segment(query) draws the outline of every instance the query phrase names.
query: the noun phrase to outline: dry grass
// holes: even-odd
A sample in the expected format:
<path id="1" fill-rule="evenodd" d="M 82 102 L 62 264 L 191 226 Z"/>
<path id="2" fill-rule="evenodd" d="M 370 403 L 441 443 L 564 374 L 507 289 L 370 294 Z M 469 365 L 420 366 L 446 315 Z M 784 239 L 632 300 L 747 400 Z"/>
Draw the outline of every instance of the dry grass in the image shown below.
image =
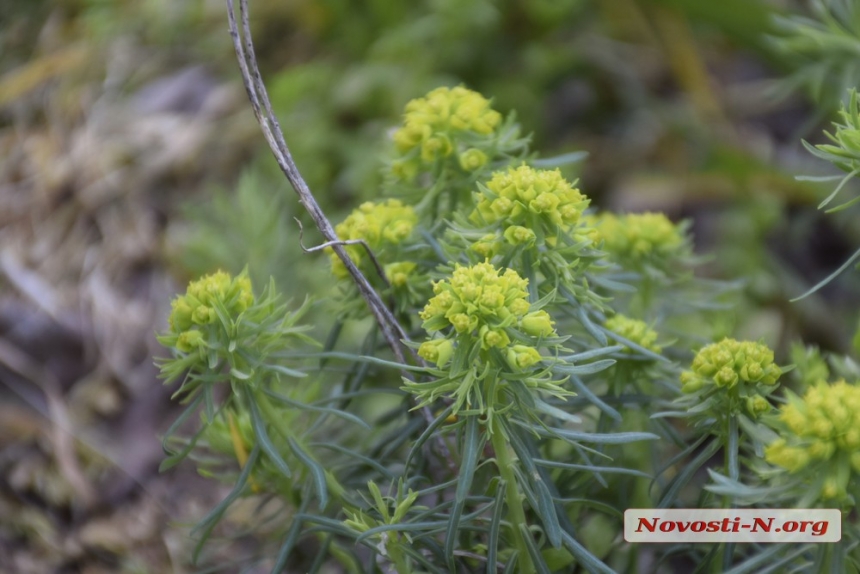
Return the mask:
<path id="1" fill-rule="evenodd" d="M 107 46 L 79 43 L 73 47 L 41 38 L 33 59 L 0 76 L 0 571 L 21 573 L 76 572 L 187 572 L 190 540 L 187 527 L 222 495 L 217 485 L 202 480 L 187 469 L 162 476 L 156 472 L 163 453 L 157 437 L 173 414 L 167 391 L 157 379 L 152 357 L 160 352 L 153 334 L 163 328 L 170 297 L 177 290 L 166 268 L 164 229 L 182 201 L 214 181 L 228 182 L 237 172 L 258 132 L 239 86 L 222 82 L 201 67 L 188 67 L 177 72 L 148 65 L 151 54 L 122 37 Z M 144 69 L 150 81 L 126 93 L 133 70 Z M 49 37 L 55 33 L 48 22 L 40 33 Z"/>

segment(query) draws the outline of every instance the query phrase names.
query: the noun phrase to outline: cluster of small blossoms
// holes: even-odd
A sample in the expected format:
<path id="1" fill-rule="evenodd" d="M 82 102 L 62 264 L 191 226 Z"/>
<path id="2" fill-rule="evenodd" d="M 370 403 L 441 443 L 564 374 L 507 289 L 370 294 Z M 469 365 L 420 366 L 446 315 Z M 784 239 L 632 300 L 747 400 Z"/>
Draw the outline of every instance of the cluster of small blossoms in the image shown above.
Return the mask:
<path id="1" fill-rule="evenodd" d="M 740 383 L 774 385 L 781 374 L 781 369 L 774 362 L 773 351 L 761 343 L 742 341 L 726 338 L 721 341 L 704 347 L 699 351 L 694 359 L 690 370 L 681 374 L 682 390 L 686 392 L 694 392 L 707 385 L 731 389 Z"/>
<path id="2" fill-rule="evenodd" d="M 387 246 L 398 245 L 410 236 L 418 219 L 412 207 L 404 205 L 400 200 L 390 199 L 383 203 L 365 202 L 356 209 L 342 222 L 334 229 L 341 240 L 363 240 L 375 253 Z M 352 260 L 359 266 L 366 255 L 362 245 L 348 245 L 346 249 Z M 333 273 L 339 278 L 347 277 L 348 272 L 340 259 L 335 253 L 330 253 Z M 409 264 L 400 264 L 399 268 L 391 268 L 390 280 L 395 283 L 402 278 L 400 274 L 410 272 L 414 265 L 410 269 Z"/>
<path id="3" fill-rule="evenodd" d="M 784 437 L 773 442 L 765 449 L 765 457 L 768 462 L 783 467 L 791 473 L 798 473 L 819 463 L 838 466 L 827 473 L 817 472 L 828 475 L 820 492 L 824 498 L 839 498 L 843 496 L 852 470 L 860 476 L 860 387 L 841 380 L 833 384 L 821 381 L 809 388 L 802 398 L 789 393 L 789 402 L 780 408 L 779 421 L 785 425 Z"/>
<path id="4" fill-rule="evenodd" d="M 187 353 L 199 347 L 204 341 L 204 334 L 201 328 L 214 323 L 219 319 L 217 309 L 222 309 L 228 316 L 235 317 L 250 307 L 255 301 L 250 280 L 244 273 L 234 278 L 225 272 L 218 271 L 189 284 L 186 294 L 173 299 L 169 320 L 170 330 L 178 336 L 175 347 L 180 351 Z"/>
<path id="5" fill-rule="evenodd" d="M 393 172 L 403 179 L 411 179 L 419 171 L 421 163 L 430 163 L 450 156 L 456 153 L 459 166 L 465 171 L 474 172 L 487 164 L 488 158 L 484 152 L 466 142 L 470 136 L 487 136 L 492 134 L 501 121 L 501 115 L 490 107 L 490 101 L 478 93 L 462 87 L 449 88 L 441 87 L 430 92 L 424 97 L 411 100 L 406 107 L 403 126 L 396 131 L 393 136 L 396 149 L 402 158 L 394 163 Z"/>
<path id="6" fill-rule="evenodd" d="M 656 342 L 658 337 L 658 333 L 652 329 L 643 321 L 632 319 L 620 314 L 617 314 L 605 321 L 604 325 L 607 329 L 644 348 L 659 354 L 662 349 Z M 632 349 L 625 349 L 625 352 L 633 352 Z"/>
<path id="7" fill-rule="evenodd" d="M 741 407 L 734 401 L 743 400 L 743 405 L 751 415 L 757 416 L 770 410 L 770 403 L 764 396 L 773 390 L 782 372 L 781 368 L 774 363 L 773 351 L 761 343 L 744 341 L 740 342 L 733 339 L 726 338 L 719 342 L 703 347 L 697 354 L 692 363 L 691 370 L 683 372 L 680 378 L 683 392 L 689 394 L 702 392 L 708 394 L 715 391 L 721 391 L 719 396 L 728 401 L 728 408 L 732 410 Z"/>
<path id="8" fill-rule="evenodd" d="M 538 170 L 525 165 L 502 172 L 495 172 L 490 180 L 482 189 L 475 209 L 470 216 L 471 221 L 480 225 L 502 224 L 504 240 L 513 245 L 532 245 L 536 240 L 535 228 L 542 227 L 547 243 L 553 245 L 559 232 L 566 232 L 580 221 L 583 211 L 588 207 L 590 200 L 563 178 L 559 170 Z"/>
<path id="9" fill-rule="evenodd" d="M 603 241 L 603 250 L 621 261 L 637 262 L 647 260 L 657 260 L 675 255 L 684 244 L 684 238 L 681 230 L 662 213 L 643 213 L 620 215 L 604 213 L 590 220 L 594 227 L 593 238 L 597 243 Z"/>
<path id="10" fill-rule="evenodd" d="M 487 261 L 470 267 L 457 266 L 450 279 L 433 283 L 434 295 L 419 316 L 424 320 L 423 326 L 428 332 L 433 333 L 453 327 L 454 332 L 479 337 L 482 349 L 510 347 L 507 359 L 514 367 L 525 368 L 538 362 L 541 357 L 535 348 L 525 345 L 512 345 L 506 329 L 515 328 L 533 337 L 546 337 L 555 335 L 552 319 L 544 310 L 530 311 L 527 288 L 528 280 L 521 277 L 513 269 L 505 269 L 502 273 Z M 441 366 L 449 360 L 453 352 L 453 343 L 449 338 L 426 341 L 419 349 L 420 356 Z"/>

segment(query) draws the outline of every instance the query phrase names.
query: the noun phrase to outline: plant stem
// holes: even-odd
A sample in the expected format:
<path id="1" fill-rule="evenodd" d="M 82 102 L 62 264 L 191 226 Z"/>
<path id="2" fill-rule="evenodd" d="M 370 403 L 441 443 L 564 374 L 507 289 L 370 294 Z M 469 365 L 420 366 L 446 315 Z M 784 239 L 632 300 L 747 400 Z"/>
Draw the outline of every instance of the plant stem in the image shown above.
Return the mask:
<path id="1" fill-rule="evenodd" d="M 491 439 L 495 454 L 496 463 L 501 477 L 506 483 L 505 501 L 510 514 L 511 529 L 518 554 L 519 573 L 526 574 L 535 574 L 535 569 L 527 547 L 519 528 L 520 524 L 527 525 L 525 514 L 517 484 L 514 468 L 515 462 L 511 454 L 503 425 L 499 417 L 493 417 L 491 424 Z"/>

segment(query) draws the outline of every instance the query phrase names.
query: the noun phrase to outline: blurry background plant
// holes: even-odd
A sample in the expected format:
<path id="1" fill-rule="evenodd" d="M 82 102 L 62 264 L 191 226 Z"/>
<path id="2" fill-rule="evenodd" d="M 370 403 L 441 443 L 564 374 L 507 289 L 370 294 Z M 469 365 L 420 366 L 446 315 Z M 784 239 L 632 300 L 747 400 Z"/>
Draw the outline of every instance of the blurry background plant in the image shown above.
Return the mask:
<path id="1" fill-rule="evenodd" d="M 39 573 L 76 564 L 106 571 L 171 570 L 184 563 L 184 537 L 159 534 L 168 517 L 192 520 L 227 493 L 200 486 L 191 473 L 153 474 L 162 455 L 153 435 L 174 417 L 148 358 L 157 350 L 153 333 L 164 328 L 170 297 L 189 279 L 220 268 L 237 275 L 247 264 L 254 285 L 263 286 L 271 275 L 292 300 L 329 289 L 329 269 L 301 253 L 293 215 L 301 217 L 260 140 L 238 82 L 221 3 L 199 0 L 166 4 L 161 1 L 6 1 L 0 31 L 0 312 L 2 394 L 0 440 L 2 570 Z M 440 85 L 466 85 L 493 99 L 493 109 L 517 116 L 545 158 L 588 149 L 588 161 L 561 166 L 600 212 L 665 211 L 673 221 L 689 218 L 697 252 L 712 254 L 703 271 L 711 278 L 745 280 L 735 311 L 715 309 L 708 314 L 709 332 L 680 313 L 667 331 L 663 316 L 630 315 L 658 331 L 661 344 L 683 333 L 704 345 L 725 335 L 768 342 L 781 364 L 829 365 L 833 379 L 857 380 L 846 353 L 857 330 L 857 274 L 848 272 L 799 304 L 786 304 L 846 262 L 860 243 L 853 210 L 823 216 L 813 210 L 834 188 L 794 181 L 794 174 L 831 175 L 798 145 L 801 137 L 818 144 L 848 87 L 855 87 L 856 3 L 668 0 L 404 2 L 397 0 L 364 3 L 252 1 L 252 26 L 275 104 L 302 171 L 338 222 L 364 200 L 378 200 L 388 171 L 377 162 L 406 103 Z M 245 565 L 247 556 L 265 556 L 243 526 L 260 518 L 239 505 L 220 532 L 235 541 L 230 554 Z M 344 325 L 339 344 L 352 351 L 376 345 L 364 324 Z M 607 398 L 599 411 L 638 432 L 647 423 Z M 649 479 L 605 475 L 614 490 L 641 497 Z M 615 527 L 604 514 L 582 511 L 585 534 Z M 797 339 L 821 347 L 821 361 L 790 348 Z M 332 308 L 319 303 L 304 315 L 311 325 Z M 649 465 L 650 451 L 634 443 L 627 454 Z M 805 392 L 798 370 L 786 376 L 799 396 Z M 591 500 L 626 503 L 595 487 Z M 384 412 L 392 403 L 361 404 L 370 413 Z M 308 247 L 318 239 L 304 219 Z M 649 370 L 668 366 L 649 354 Z M 593 316 L 590 324 L 598 329 L 608 317 Z M 664 343 L 666 357 L 681 358 Z M 841 193 L 854 197 L 850 181 Z M 699 282 L 699 294 L 714 294 Z"/>

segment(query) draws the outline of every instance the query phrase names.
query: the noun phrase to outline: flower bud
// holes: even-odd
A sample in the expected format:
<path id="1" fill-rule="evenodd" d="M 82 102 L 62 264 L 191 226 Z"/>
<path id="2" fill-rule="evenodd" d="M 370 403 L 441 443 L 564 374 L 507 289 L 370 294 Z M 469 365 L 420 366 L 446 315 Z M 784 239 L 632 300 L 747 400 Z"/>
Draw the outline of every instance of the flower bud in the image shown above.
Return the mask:
<path id="1" fill-rule="evenodd" d="M 181 333 L 177 338 L 176 347 L 180 352 L 189 353 L 191 352 L 203 344 L 203 334 L 200 330 L 189 330 Z"/>
<path id="2" fill-rule="evenodd" d="M 418 351 L 418 355 L 426 360 L 434 363 L 439 367 L 444 367 L 452 357 L 454 349 L 453 341 L 446 339 L 434 339 L 421 344 Z"/>
<path id="3" fill-rule="evenodd" d="M 717 386 L 731 388 L 738 382 L 738 376 L 732 368 L 728 367 L 724 367 L 714 376 L 714 380 Z"/>
<path id="4" fill-rule="evenodd" d="M 747 398 L 746 403 L 748 411 L 754 416 L 764 413 L 770 410 L 771 406 L 767 399 L 759 395 L 755 395 L 755 396 Z"/>
<path id="5" fill-rule="evenodd" d="M 458 158 L 461 168 L 466 171 L 475 171 L 487 164 L 488 158 L 485 153 L 478 149 L 471 148 L 460 154 Z"/>
<path id="6" fill-rule="evenodd" d="M 192 325 L 192 315 L 193 311 L 186 297 L 179 297 L 174 299 L 171 305 L 172 309 L 169 318 L 169 323 L 172 330 L 176 332 L 181 332 L 190 329 Z"/>
<path id="7" fill-rule="evenodd" d="M 550 315 L 545 310 L 540 310 L 525 314 L 521 320 L 520 325 L 523 331 L 528 334 L 535 337 L 543 337 L 552 335 L 555 333 Z"/>
<path id="8" fill-rule="evenodd" d="M 533 347 L 522 345 L 515 345 L 508 349 L 507 356 L 507 360 L 510 365 L 516 369 L 526 369 L 534 365 L 542 360 L 540 353 Z"/>
<path id="9" fill-rule="evenodd" d="M 504 233 L 504 237 L 507 242 L 513 245 L 524 245 L 529 246 L 535 243 L 536 235 L 532 230 L 522 226 L 511 226 L 506 229 Z"/>
<path id="10" fill-rule="evenodd" d="M 195 324 L 202 325 L 213 323 L 217 317 L 215 310 L 205 305 L 200 305 L 192 312 L 192 320 Z"/>

